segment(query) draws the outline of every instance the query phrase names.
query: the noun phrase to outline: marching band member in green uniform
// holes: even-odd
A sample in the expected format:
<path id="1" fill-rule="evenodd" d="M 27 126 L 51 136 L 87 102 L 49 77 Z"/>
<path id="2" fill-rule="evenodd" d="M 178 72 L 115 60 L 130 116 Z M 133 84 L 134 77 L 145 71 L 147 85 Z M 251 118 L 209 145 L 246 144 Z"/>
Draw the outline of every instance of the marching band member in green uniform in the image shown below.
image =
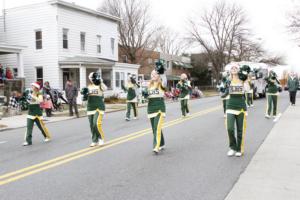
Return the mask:
<path id="1" fill-rule="evenodd" d="M 230 149 L 227 154 L 229 156 L 234 156 L 239 157 L 243 155 L 244 151 L 244 143 L 246 127 L 247 108 L 245 100 L 244 81 L 246 81 L 250 71 L 250 67 L 246 65 L 242 66 L 240 70 L 237 65 L 232 65 L 230 72 L 231 78 L 229 88 L 229 94 L 230 98 L 227 100 L 226 111 L 227 116 L 226 119 L 227 130 L 229 139 L 229 147 Z M 235 134 L 235 125 L 237 129 L 236 137 Z"/>
<path id="2" fill-rule="evenodd" d="M 247 107 L 251 107 L 249 106 L 253 107 L 253 90 L 254 86 L 251 79 L 251 77 L 249 74 L 247 81 L 246 79 L 244 87 L 245 89 L 245 94 Z"/>
<path id="3" fill-rule="evenodd" d="M 159 151 L 164 149 L 165 142 L 164 137 L 162 130 L 162 128 L 164 121 L 166 110 L 166 108 L 164 100 L 164 94 L 166 89 L 167 83 L 166 75 L 164 73 L 165 69 L 164 68 L 164 64 L 160 59 L 156 64 L 156 69 L 151 72 L 151 80 L 149 84 L 147 89 L 143 91 L 143 96 L 144 96 L 149 99 L 148 100 L 148 106 L 147 110 L 148 114 L 148 117 L 150 120 L 153 132 L 153 152 L 157 154 Z"/>
<path id="4" fill-rule="evenodd" d="M 25 136 L 25 141 L 22 146 L 25 146 L 32 145 L 32 135 L 33 127 L 34 123 L 35 123 L 42 133 L 44 137 L 44 142 L 49 142 L 51 138 L 51 136 L 43 121 L 42 120 L 42 110 L 40 107 L 40 103 L 43 102 L 43 96 L 41 92 L 40 94 L 40 87 L 39 83 L 36 82 L 31 84 L 32 88 L 32 92 L 33 93 L 29 94 L 28 99 L 27 98 L 29 104 L 28 107 L 27 124 L 27 128 Z"/>
<path id="5" fill-rule="evenodd" d="M 229 80 L 229 76 L 227 72 L 223 72 L 225 73 L 222 73 L 222 79 L 221 83 L 218 87 L 223 105 L 224 117 L 226 117 L 226 105 L 227 101 L 229 98 L 229 85 L 230 81 Z"/>
<path id="6" fill-rule="evenodd" d="M 128 79 L 128 82 L 126 88 L 123 84 L 122 87 L 122 88 L 126 93 L 127 91 L 127 101 L 126 99 L 127 104 L 126 121 L 130 121 L 130 117 L 131 107 L 133 108 L 134 118 L 132 119 L 137 119 L 138 111 L 137 105 L 138 101 L 136 91 L 136 89 L 140 87 L 138 83 L 137 84 L 136 79 L 134 75 L 130 75 Z"/>
<path id="7" fill-rule="evenodd" d="M 181 105 L 182 117 L 186 117 L 186 115 L 189 115 L 189 110 L 188 101 L 190 98 L 190 91 L 192 88 L 188 79 L 187 75 L 184 72 L 180 77 L 181 80 L 177 83 L 176 88 L 178 88 L 180 91 L 179 99 L 181 103 Z"/>
<path id="8" fill-rule="evenodd" d="M 81 90 L 81 94 L 83 95 L 83 100 L 87 100 L 87 113 L 89 121 L 91 131 L 92 135 L 92 142 L 89 147 L 94 147 L 98 145 L 100 146 L 104 144 L 104 132 L 102 128 L 102 122 L 105 110 L 104 97 L 104 91 L 108 89 L 107 88 L 100 76 L 101 75 L 97 72 L 93 72 L 89 74 L 89 79 L 91 83 L 88 87 Z"/>
<path id="9" fill-rule="evenodd" d="M 270 71 L 269 76 L 265 79 L 267 83 L 267 94 L 266 92 L 267 100 L 267 107 L 265 117 L 269 119 L 271 115 L 272 109 L 273 111 L 273 117 L 275 118 L 277 115 L 278 100 L 279 92 L 281 92 L 280 82 L 279 82 L 277 78 L 277 74 L 273 71 Z"/>

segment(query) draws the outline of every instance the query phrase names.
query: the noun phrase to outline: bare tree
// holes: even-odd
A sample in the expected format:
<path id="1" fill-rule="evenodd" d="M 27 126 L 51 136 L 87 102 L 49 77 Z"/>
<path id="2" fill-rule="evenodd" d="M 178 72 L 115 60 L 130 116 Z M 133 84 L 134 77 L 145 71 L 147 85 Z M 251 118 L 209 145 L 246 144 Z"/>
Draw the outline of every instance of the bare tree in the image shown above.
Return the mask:
<path id="1" fill-rule="evenodd" d="M 253 39 L 251 37 L 247 38 L 248 35 L 239 35 L 239 36 L 235 38 L 235 43 L 234 41 L 232 55 L 234 61 L 256 61 L 260 60 L 265 53 L 260 43 L 257 42 Z"/>
<path id="2" fill-rule="evenodd" d="M 299 42 L 300 40 L 300 9 L 299 11 L 300 6 L 296 4 L 295 3 L 294 9 L 290 11 L 287 15 L 288 19 L 288 25 L 287 27 L 289 32 L 293 35 L 295 40 Z"/>
<path id="3" fill-rule="evenodd" d="M 247 20 L 245 15 L 243 9 L 236 4 L 229 4 L 224 1 L 220 1 L 215 3 L 211 9 L 206 11 L 201 15 L 199 19 L 190 19 L 189 22 L 190 28 L 191 40 L 198 43 L 206 52 L 212 64 L 214 73 L 216 78 L 219 79 L 219 73 L 226 64 L 230 62 L 233 58 L 233 53 L 236 43 L 238 37 L 241 37 L 247 33 L 248 29 L 246 28 Z"/>
<path id="4" fill-rule="evenodd" d="M 174 31 L 169 28 L 162 28 L 159 35 L 158 41 L 158 45 L 157 50 L 164 53 L 172 55 L 179 55 L 183 53 L 187 48 L 188 46 L 188 42 L 183 38 L 181 38 L 179 33 Z"/>
<path id="5" fill-rule="evenodd" d="M 105 0 L 99 10 L 121 18 L 119 25 L 119 42 L 121 46 L 120 51 L 122 51 L 122 54 L 126 55 L 131 62 L 132 63 L 139 63 L 145 50 L 149 50 L 150 51 L 156 48 L 157 44 L 157 33 L 158 27 L 154 27 L 151 20 L 152 19 L 149 14 L 149 5 L 143 0 Z"/>
<path id="6" fill-rule="evenodd" d="M 272 65 L 285 65 L 286 63 L 286 59 L 284 55 L 277 55 L 273 56 L 269 56 L 262 59 L 259 61 L 261 62 Z"/>

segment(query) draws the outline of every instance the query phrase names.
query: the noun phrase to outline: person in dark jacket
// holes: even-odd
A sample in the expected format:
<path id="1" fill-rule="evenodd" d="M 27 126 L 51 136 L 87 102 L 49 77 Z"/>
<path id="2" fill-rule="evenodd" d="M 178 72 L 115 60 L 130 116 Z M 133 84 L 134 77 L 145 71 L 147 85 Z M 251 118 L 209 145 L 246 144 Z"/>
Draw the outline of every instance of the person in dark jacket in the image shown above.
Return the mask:
<path id="1" fill-rule="evenodd" d="M 296 98 L 297 90 L 299 86 L 299 82 L 298 78 L 294 72 L 291 72 L 288 78 L 288 82 L 287 85 L 289 93 L 290 99 L 290 103 L 293 107 L 294 106 L 296 102 Z"/>
<path id="2" fill-rule="evenodd" d="M 78 118 L 79 116 L 77 105 L 77 99 L 76 101 L 78 94 L 78 90 L 76 86 L 74 86 L 71 80 L 68 80 L 65 87 L 66 97 L 68 101 L 69 107 L 69 115 L 72 116 L 73 116 L 73 108 L 74 106 L 75 113 Z"/>
<path id="3" fill-rule="evenodd" d="M 42 91 L 44 98 L 47 98 L 47 95 L 49 95 L 52 103 L 54 106 L 53 96 L 51 92 L 51 87 L 49 81 L 45 81 L 43 86 Z"/>

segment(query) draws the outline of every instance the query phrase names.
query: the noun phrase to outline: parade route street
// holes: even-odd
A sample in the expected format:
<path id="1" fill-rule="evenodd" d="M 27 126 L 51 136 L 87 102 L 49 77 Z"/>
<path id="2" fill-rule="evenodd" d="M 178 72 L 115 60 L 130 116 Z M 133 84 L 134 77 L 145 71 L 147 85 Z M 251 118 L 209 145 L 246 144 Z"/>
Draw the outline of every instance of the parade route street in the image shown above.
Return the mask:
<path id="1" fill-rule="evenodd" d="M 56 199 L 75 200 L 103 199 L 108 200 L 140 200 L 144 199 L 159 200 L 223 200 L 230 191 L 272 128 L 275 124 L 272 119 L 268 120 L 264 118 L 266 106 L 266 99 L 254 100 L 254 107 L 249 109 L 245 145 L 245 156 L 240 158 L 226 156 L 228 149 L 228 139 L 225 127 L 220 97 L 212 97 L 190 101 L 191 116 L 182 120 L 179 102 L 167 103 L 167 115 L 163 131 L 166 139 L 166 149 L 156 156 L 152 152 L 152 139 L 151 126 L 146 114 L 146 108 L 139 109 L 139 120 L 125 121 L 125 111 L 110 113 L 104 116 L 103 125 L 107 144 L 103 147 L 89 148 L 91 139 L 87 117 L 46 124 L 54 139 L 50 143 L 44 143 L 42 136 L 35 126 L 33 134 L 33 145 L 26 147 L 21 146 L 26 128 L 23 128 L 0 132 L 0 200 L 52 200 Z M 285 93 L 280 95 L 279 106 L 279 111 L 283 112 L 288 106 L 288 98 Z"/>

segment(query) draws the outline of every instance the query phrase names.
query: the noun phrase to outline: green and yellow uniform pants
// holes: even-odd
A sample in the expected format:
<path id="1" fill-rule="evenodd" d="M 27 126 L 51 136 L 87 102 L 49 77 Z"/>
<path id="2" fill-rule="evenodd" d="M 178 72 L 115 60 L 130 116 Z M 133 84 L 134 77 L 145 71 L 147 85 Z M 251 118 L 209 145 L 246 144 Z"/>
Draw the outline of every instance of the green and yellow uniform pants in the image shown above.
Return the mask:
<path id="1" fill-rule="evenodd" d="M 245 112 L 242 112 L 238 115 L 227 113 L 226 123 L 229 140 L 229 145 L 230 149 L 234 150 L 238 152 L 244 153 L 244 143 L 246 127 L 246 116 Z M 235 125 L 237 130 L 235 135 Z"/>
<path id="2" fill-rule="evenodd" d="M 89 122 L 92 135 L 92 142 L 96 143 L 100 140 L 98 139 L 104 140 L 104 132 L 102 128 L 103 115 L 105 115 L 98 110 L 97 110 L 95 114 L 91 115 L 88 115 Z"/>
<path id="3" fill-rule="evenodd" d="M 152 126 L 153 136 L 153 147 L 154 149 L 158 149 L 160 147 L 165 145 L 164 136 L 163 137 L 162 127 L 164 122 L 164 118 L 162 114 L 163 113 L 159 113 L 156 117 L 150 118 L 151 126 Z"/>
<path id="4" fill-rule="evenodd" d="M 253 93 L 247 93 L 245 94 L 246 98 L 246 103 L 248 106 L 253 105 Z"/>
<path id="5" fill-rule="evenodd" d="M 45 139 L 46 138 L 51 138 L 51 136 L 49 132 L 44 123 L 40 117 L 36 117 L 32 119 L 31 118 L 27 118 L 27 128 L 26 132 L 25 139 L 28 144 L 32 144 L 32 134 L 34 123 L 35 123 L 42 133 Z"/>
<path id="6" fill-rule="evenodd" d="M 189 99 L 182 99 L 180 100 L 181 104 L 181 108 L 182 114 L 184 116 L 186 116 L 187 113 L 189 113 L 188 100 Z"/>
<path id="7" fill-rule="evenodd" d="M 137 117 L 137 103 L 135 102 L 127 102 L 127 108 L 126 117 L 129 118 L 130 118 L 131 108 L 132 106 L 133 109 L 134 117 Z"/>
<path id="8" fill-rule="evenodd" d="M 272 109 L 273 111 L 273 116 L 276 116 L 277 114 L 277 109 L 278 99 L 278 95 L 268 95 L 267 93 L 267 111 L 266 111 L 267 113 L 265 114 L 271 115 Z"/>

